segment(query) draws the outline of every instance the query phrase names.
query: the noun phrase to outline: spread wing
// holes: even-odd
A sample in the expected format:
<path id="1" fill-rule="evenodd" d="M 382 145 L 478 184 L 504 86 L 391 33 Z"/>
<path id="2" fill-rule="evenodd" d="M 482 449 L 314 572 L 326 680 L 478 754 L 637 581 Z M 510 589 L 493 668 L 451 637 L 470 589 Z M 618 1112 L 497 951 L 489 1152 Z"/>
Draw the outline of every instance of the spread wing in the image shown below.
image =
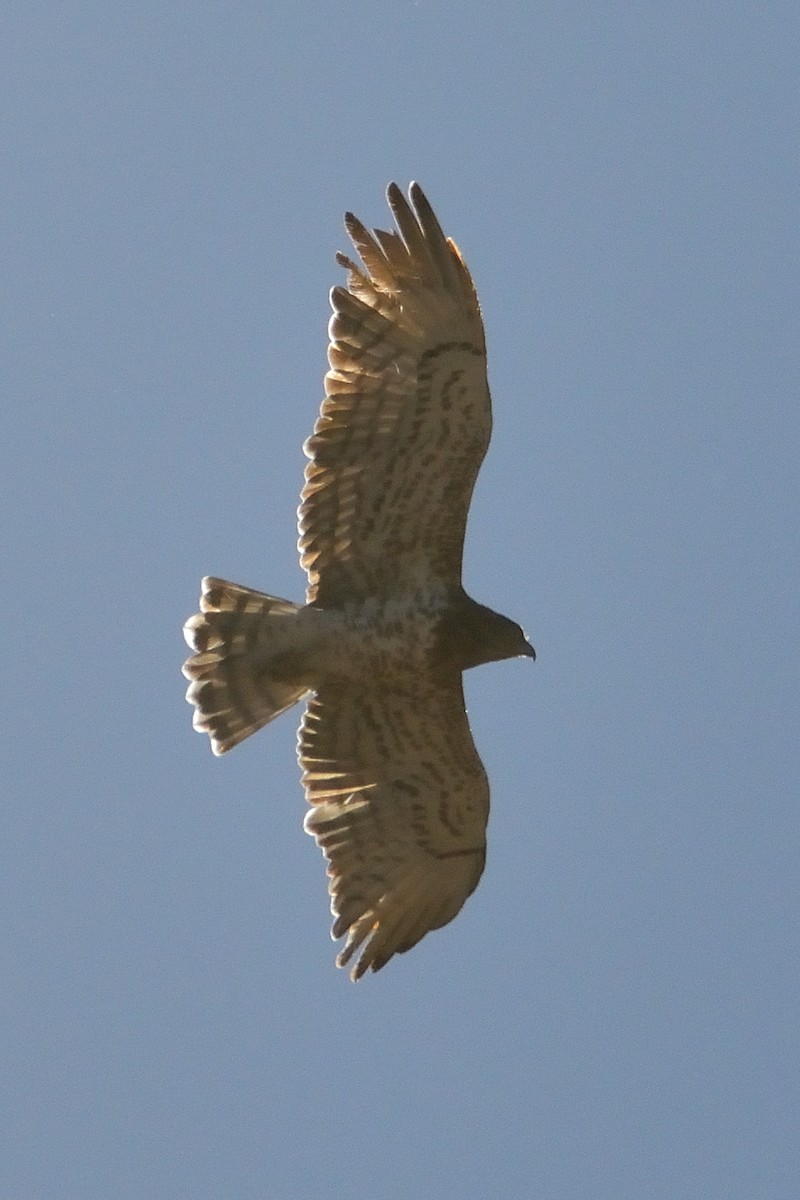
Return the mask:
<path id="1" fill-rule="evenodd" d="M 368 969 L 379 970 L 394 954 L 410 949 L 428 932 L 452 920 L 479 881 L 485 861 L 485 835 L 489 810 L 488 781 L 469 729 L 459 676 L 447 687 L 421 681 L 415 695 L 336 684 L 325 685 L 309 703 L 300 729 L 298 751 L 307 798 L 313 807 L 304 823 L 328 859 L 334 939 L 348 935 L 336 965 L 343 966 L 358 952 L 351 974 L 355 981 Z"/>
<path id="2" fill-rule="evenodd" d="M 345 215 L 345 227 L 363 263 L 363 269 L 341 254 L 336 259 L 349 270 L 348 286 L 332 289 L 328 372 L 320 415 L 304 449 L 309 458 L 299 512 L 301 564 L 308 574 L 307 602 L 334 606 L 344 600 L 440 582 L 449 588 L 460 584 L 462 551 L 469 501 L 491 434 L 491 407 L 486 375 L 485 340 L 477 297 L 467 268 L 455 244 L 445 237 L 420 186 L 410 185 L 410 204 L 393 183 L 386 194 L 399 232 L 369 231 L 351 214 Z"/>

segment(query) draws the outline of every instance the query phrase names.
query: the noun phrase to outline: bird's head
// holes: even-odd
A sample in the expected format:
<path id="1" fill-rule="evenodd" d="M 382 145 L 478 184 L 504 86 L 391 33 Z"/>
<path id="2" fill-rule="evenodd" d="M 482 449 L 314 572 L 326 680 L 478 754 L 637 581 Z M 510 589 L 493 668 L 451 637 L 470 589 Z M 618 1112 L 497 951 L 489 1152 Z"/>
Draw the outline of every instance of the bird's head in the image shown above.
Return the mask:
<path id="1" fill-rule="evenodd" d="M 517 623 L 487 607 L 479 604 L 465 596 L 463 602 L 451 613 L 446 625 L 448 656 L 454 658 L 462 671 L 484 663 L 516 657 L 536 658 L 534 649 Z"/>
<path id="2" fill-rule="evenodd" d="M 521 627 L 515 622 L 499 614 L 493 613 L 492 648 L 496 650 L 496 658 L 528 657 L 535 661 L 537 652 L 527 639 Z"/>

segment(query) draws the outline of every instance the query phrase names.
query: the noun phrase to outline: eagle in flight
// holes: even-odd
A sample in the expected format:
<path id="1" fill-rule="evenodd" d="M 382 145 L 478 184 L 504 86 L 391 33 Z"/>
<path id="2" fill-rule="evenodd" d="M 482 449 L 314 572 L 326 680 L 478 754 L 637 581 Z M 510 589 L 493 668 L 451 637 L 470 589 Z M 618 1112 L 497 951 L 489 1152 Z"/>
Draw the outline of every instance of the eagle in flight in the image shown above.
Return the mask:
<path id="1" fill-rule="evenodd" d="M 348 271 L 347 286 L 333 287 L 325 394 L 313 434 L 303 446 L 308 461 L 298 514 L 300 560 L 309 580 L 304 606 L 213 577 L 203 579 L 199 613 L 187 620 L 183 632 L 193 653 L 184 666 L 195 729 L 208 733 L 214 754 L 222 754 L 305 697 L 307 704 L 298 735 L 298 755 L 309 809 L 304 825 L 327 857 L 334 939 L 347 938 L 337 960 L 357 980 L 454 918 L 482 876 L 490 789 L 469 728 L 462 686 L 463 670 L 491 661 L 536 654 L 518 624 L 469 598 L 461 583 L 462 553 L 470 496 L 492 432 L 484 333 L 475 286 L 456 244 L 445 236 L 422 189 L 412 182 L 408 201 L 394 183 L 386 194 L 398 231 L 369 230 L 351 213 L 344 225 L 362 263 L 338 253 L 337 262 Z"/>

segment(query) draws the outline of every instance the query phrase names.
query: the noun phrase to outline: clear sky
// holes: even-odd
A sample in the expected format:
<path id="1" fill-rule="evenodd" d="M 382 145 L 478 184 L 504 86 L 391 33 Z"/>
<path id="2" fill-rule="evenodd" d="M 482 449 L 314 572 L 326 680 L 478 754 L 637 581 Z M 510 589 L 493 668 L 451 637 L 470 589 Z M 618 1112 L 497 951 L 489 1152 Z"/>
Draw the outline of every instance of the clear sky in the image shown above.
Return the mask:
<path id="1" fill-rule="evenodd" d="M 2 1082 L 1 1200 L 484 1200 L 792 1200 L 800 1193 L 798 1061 L 798 460 L 798 10 L 796 2 L 321 3 L 12 3 L 0 18 L 2 122 L 3 599 Z M 189 725 L 181 631 L 207 572 L 300 600 L 294 517 L 308 435 L 322 394 L 328 303 L 345 208 L 385 225 L 385 183 L 419 179 L 475 275 L 487 326 L 496 429 L 468 528 L 465 581 L 474 596 L 521 621 L 540 658 L 485 666 L 466 678 L 471 723 L 493 787 L 485 879 L 456 922 L 356 987 L 334 968 L 323 860 L 301 827 L 304 806 L 293 749 L 299 709 L 219 761 Z"/>

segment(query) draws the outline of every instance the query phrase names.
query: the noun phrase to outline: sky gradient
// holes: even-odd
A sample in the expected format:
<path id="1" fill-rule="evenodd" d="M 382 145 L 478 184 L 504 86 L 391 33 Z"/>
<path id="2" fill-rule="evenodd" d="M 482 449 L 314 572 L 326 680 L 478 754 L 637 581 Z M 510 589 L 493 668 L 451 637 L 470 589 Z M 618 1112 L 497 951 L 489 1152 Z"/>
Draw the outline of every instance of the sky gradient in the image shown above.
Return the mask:
<path id="1" fill-rule="evenodd" d="M 3 440 L 5 619 L 2 882 L 3 1200 L 409 1200 L 644 1200 L 793 1200 L 798 1193 L 798 562 L 798 16 L 796 4 L 499 3 L 143 4 L 9 4 L 0 20 L 4 268 L 0 307 L 7 415 Z M 457 921 L 355 988 L 334 966 L 323 860 L 301 827 L 304 806 L 293 748 L 299 709 L 218 761 L 190 727 L 180 630 L 207 572 L 300 600 L 295 521 L 303 453 L 322 395 L 328 304 L 345 209 L 385 227 L 384 185 L 418 179 L 471 266 L 486 322 L 496 428 L 468 525 L 464 583 L 475 597 L 521 622 L 539 659 L 488 665 L 466 676 L 470 721 L 493 788 L 487 872 Z"/>

